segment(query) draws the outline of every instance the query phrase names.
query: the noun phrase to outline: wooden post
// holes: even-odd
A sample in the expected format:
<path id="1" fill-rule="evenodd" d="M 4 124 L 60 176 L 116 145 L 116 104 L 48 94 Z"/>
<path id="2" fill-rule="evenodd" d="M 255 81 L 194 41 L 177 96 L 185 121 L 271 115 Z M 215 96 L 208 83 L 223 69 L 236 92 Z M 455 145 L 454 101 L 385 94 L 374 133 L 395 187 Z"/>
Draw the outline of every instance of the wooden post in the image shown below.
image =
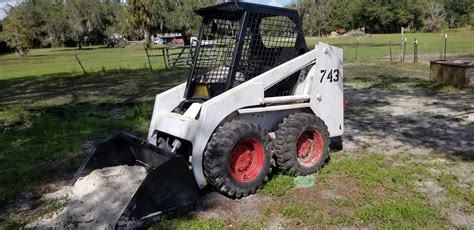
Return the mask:
<path id="1" fill-rule="evenodd" d="M 405 41 L 404 33 L 404 29 L 405 28 L 401 27 L 401 39 L 400 54 L 400 60 L 402 61 L 404 53 L 404 39 Z"/>
<path id="2" fill-rule="evenodd" d="M 145 46 L 145 51 L 148 61 L 150 69 L 150 71 L 153 71 L 151 63 L 148 52 L 146 47 Z"/>
<path id="3" fill-rule="evenodd" d="M 390 62 L 393 62 L 393 58 L 392 47 L 392 41 L 390 36 L 389 41 L 390 55 Z"/>
<path id="4" fill-rule="evenodd" d="M 444 36 L 442 36 L 442 41 L 440 47 L 441 48 L 440 51 L 440 58 L 438 59 L 443 59 L 443 55 L 444 45 L 444 41 L 443 43 L 444 39 Z"/>
<path id="5" fill-rule="evenodd" d="M 418 42 L 416 38 L 414 40 L 414 63 L 418 63 Z"/>
<path id="6" fill-rule="evenodd" d="M 447 56 L 447 43 L 448 37 L 447 32 L 444 37 L 444 60 L 446 60 Z"/>
<path id="7" fill-rule="evenodd" d="M 357 41 L 356 46 L 355 61 L 357 61 L 358 55 L 358 51 L 360 38 L 358 38 Z"/>
<path id="8" fill-rule="evenodd" d="M 403 52 L 402 59 L 402 63 L 405 63 L 405 59 L 406 51 L 407 38 L 405 38 L 403 45 Z"/>
<path id="9" fill-rule="evenodd" d="M 167 56 L 165 52 L 165 48 L 162 48 L 162 53 L 165 66 L 165 69 L 168 69 L 168 65 Z"/>
<path id="10" fill-rule="evenodd" d="M 84 75 L 87 76 L 87 73 L 85 69 L 77 55 L 74 55 L 78 63 L 83 71 Z"/>

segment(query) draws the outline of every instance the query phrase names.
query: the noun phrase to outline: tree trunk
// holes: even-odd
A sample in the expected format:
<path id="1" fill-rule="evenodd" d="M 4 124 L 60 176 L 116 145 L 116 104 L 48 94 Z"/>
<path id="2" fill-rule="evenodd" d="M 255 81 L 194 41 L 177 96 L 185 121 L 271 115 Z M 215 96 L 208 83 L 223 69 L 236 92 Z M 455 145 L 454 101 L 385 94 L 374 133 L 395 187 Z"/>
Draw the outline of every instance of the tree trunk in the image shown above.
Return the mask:
<path id="1" fill-rule="evenodd" d="M 150 33 L 148 29 L 145 29 L 144 32 L 145 37 L 144 42 L 144 46 L 145 48 L 149 48 L 151 43 L 150 38 Z"/>
<path id="2" fill-rule="evenodd" d="M 82 44 L 79 40 L 77 44 L 78 44 L 78 49 L 81 50 L 82 48 Z"/>
<path id="3" fill-rule="evenodd" d="M 185 30 L 182 30 L 181 32 L 183 40 L 184 40 L 184 44 L 186 45 L 190 45 L 191 44 L 190 41 L 190 37 L 191 37 L 188 33 L 187 34 Z"/>

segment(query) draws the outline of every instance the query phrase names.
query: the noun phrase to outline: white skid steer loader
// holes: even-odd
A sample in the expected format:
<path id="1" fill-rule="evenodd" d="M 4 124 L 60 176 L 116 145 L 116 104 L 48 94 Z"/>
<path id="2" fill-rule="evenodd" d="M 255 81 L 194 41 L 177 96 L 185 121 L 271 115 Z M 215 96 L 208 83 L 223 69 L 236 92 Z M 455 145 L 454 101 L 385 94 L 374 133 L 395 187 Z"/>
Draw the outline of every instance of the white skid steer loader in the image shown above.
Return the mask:
<path id="1" fill-rule="evenodd" d="M 193 207 L 200 196 L 200 190 L 209 185 L 228 197 L 240 198 L 253 193 L 266 181 L 275 159 L 277 168 L 291 175 L 308 175 L 320 169 L 327 160 L 331 140 L 340 147 L 344 127 L 343 118 L 343 54 L 341 49 L 321 43 L 313 50 L 308 51 L 302 32 L 300 18 L 295 10 L 238 2 L 229 2 L 195 11 L 203 18 L 197 45 L 193 46 L 191 68 L 188 81 L 156 96 L 147 142 L 127 134 L 120 134 L 99 145 L 79 170 L 78 175 L 83 176 L 96 169 L 120 165 L 140 165 L 148 168 L 148 174 L 128 205 L 116 226 L 121 227 L 125 223 L 134 222 L 133 226 L 143 226 L 159 219 Z"/>

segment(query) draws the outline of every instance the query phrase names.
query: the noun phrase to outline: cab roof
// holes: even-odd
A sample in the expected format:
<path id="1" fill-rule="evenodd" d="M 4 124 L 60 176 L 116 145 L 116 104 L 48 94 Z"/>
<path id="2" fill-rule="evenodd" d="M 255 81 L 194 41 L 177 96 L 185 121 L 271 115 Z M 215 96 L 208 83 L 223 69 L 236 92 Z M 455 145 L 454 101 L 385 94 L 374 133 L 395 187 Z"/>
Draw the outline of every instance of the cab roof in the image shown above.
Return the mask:
<path id="1" fill-rule="evenodd" d="M 292 18 L 298 17 L 298 12 L 295 10 L 286 8 L 263 5 L 245 2 L 234 1 L 232 2 L 228 2 L 208 7 L 202 8 L 195 10 L 197 14 L 205 18 L 209 18 L 226 19 L 230 20 L 234 19 L 236 20 L 240 18 L 244 12 L 247 12 L 261 14 L 267 17 L 272 16 L 284 16 Z"/>

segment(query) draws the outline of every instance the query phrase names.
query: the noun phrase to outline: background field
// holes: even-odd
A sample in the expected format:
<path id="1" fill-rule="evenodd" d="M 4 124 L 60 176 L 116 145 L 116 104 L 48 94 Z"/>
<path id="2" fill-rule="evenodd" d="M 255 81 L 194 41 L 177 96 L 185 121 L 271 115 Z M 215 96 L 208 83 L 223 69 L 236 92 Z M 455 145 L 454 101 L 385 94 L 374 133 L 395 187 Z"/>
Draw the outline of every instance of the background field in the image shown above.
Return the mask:
<path id="1" fill-rule="evenodd" d="M 149 68 L 147 59 L 143 48 L 139 45 L 122 48 L 113 48 L 87 47 L 83 50 L 79 50 L 72 48 L 33 49 L 28 57 L 20 58 L 13 54 L 0 55 L 0 79 L 15 78 L 29 76 L 38 76 L 50 74 L 61 74 L 66 75 L 83 73 L 74 56 L 77 55 L 83 64 L 87 72 L 92 72 L 123 69 L 145 69 Z M 360 38 L 360 43 L 358 53 L 358 61 L 369 60 L 389 60 L 389 38 L 392 38 L 394 61 L 399 61 L 400 51 L 400 34 L 386 34 L 382 35 L 374 35 Z M 408 40 L 406 51 L 407 53 L 406 62 L 412 62 L 413 50 L 413 39 L 417 38 L 419 42 L 420 62 L 439 57 L 442 45 L 443 34 L 427 33 L 406 33 Z M 474 31 L 450 31 L 448 34 L 448 54 L 450 55 L 474 53 L 474 47 L 473 43 Z M 345 62 L 350 62 L 354 61 L 357 41 L 357 37 L 345 37 L 327 38 L 307 37 L 307 43 L 309 48 L 314 48 L 315 44 L 319 42 L 323 42 L 338 46 L 344 49 L 344 56 Z M 151 60 L 154 69 L 164 69 L 163 58 L 154 56 Z M 150 54 L 162 54 L 155 50 Z"/>

